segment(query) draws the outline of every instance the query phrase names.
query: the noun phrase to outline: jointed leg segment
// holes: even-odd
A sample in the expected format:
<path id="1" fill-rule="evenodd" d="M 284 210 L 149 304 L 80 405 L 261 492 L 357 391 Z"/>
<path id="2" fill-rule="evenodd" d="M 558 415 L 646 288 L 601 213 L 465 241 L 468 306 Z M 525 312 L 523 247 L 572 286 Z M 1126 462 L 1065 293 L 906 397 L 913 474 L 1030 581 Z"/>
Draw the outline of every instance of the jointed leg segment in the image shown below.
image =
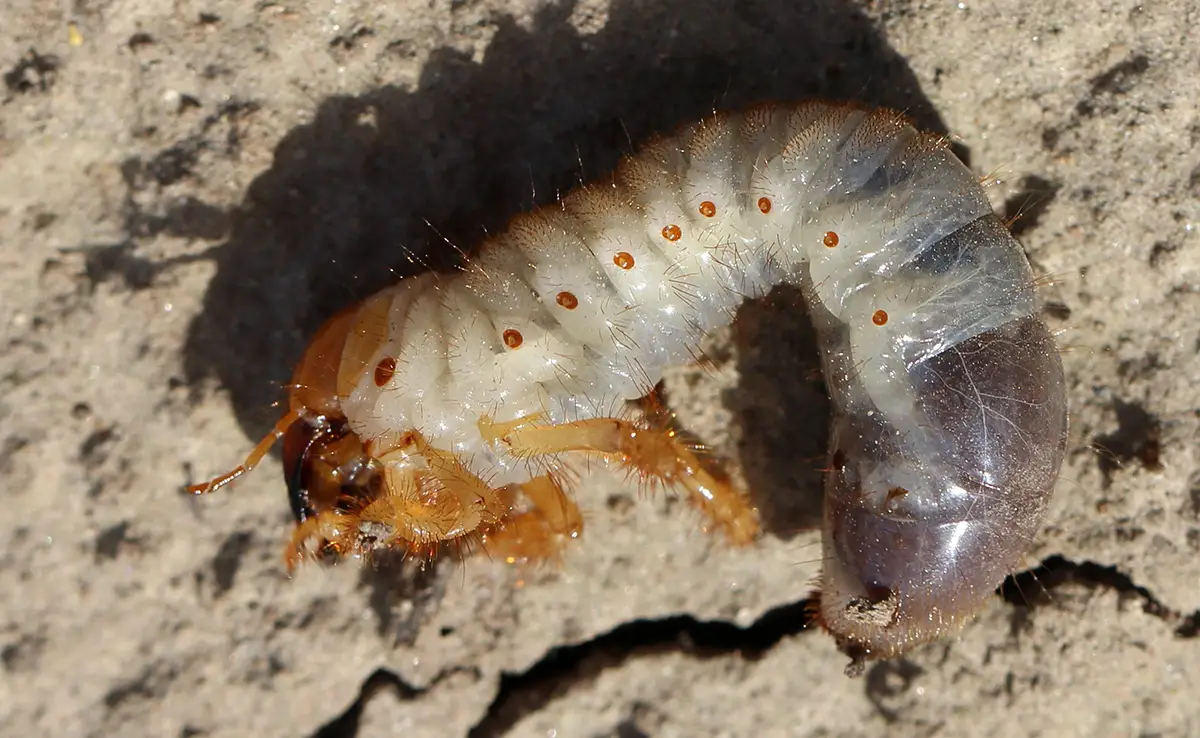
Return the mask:
<path id="1" fill-rule="evenodd" d="M 703 468 L 694 454 L 678 438 L 674 431 L 647 429 L 626 420 L 614 418 L 596 418 L 561 424 L 539 424 L 540 416 L 534 416 L 509 423 L 494 423 L 488 418 L 481 419 L 479 426 L 486 440 L 502 442 L 516 456 L 531 457 L 574 451 L 590 451 L 614 457 L 646 476 L 685 487 L 693 501 L 728 537 L 736 545 L 748 544 L 756 539 L 760 531 L 757 512 L 746 499 L 730 486 L 717 480 Z"/>
<path id="2" fill-rule="evenodd" d="M 508 562 L 557 560 L 565 540 L 577 538 L 583 530 L 583 520 L 580 510 L 551 475 L 542 475 L 522 484 L 504 488 L 515 497 L 517 488 L 531 505 L 530 509 L 509 518 L 493 531 L 483 536 L 483 548 L 490 555 Z"/>

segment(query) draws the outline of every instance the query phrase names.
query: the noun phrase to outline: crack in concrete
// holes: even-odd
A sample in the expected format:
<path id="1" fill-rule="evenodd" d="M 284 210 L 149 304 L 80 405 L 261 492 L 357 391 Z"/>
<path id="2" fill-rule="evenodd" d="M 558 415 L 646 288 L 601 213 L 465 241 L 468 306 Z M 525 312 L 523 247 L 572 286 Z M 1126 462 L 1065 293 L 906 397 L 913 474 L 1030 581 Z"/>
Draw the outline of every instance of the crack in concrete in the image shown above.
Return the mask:
<path id="1" fill-rule="evenodd" d="M 1053 555 L 1043 560 L 1039 566 L 1010 576 L 1000 588 L 999 593 L 1010 605 L 1031 609 L 1053 603 L 1052 590 L 1072 582 L 1093 588 L 1102 588 L 1114 591 L 1124 596 L 1141 600 L 1144 612 L 1161 620 L 1173 628 L 1176 636 L 1185 640 L 1200 635 L 1200 611 L 1187 614 L 1166 605 L 1146 587 L 1136 584 L 1132 577 L 1113 565 L 1105 565 L 1087 560 L 1077 562 L 1060 555 Z"/>
<path id="2" fill-rule="evenodd" d="M 339 715 L 323 725 L 311 734 L 310 738 L 351 738 L 357 735 L 360 721 L 367 703 L 377 694 L 389 689 L 393 690 L 400 701 L 411 701 L 420 697 L 438 686 L 444 680 L 454 675 L 468 673 L 478 678 L 483 677 L 477 669 L 466 667 L 453 667 L 438 673 L 425 687 L 413 686 L 392 671 L 382 668 L 376 669 L 361 685 L 358 696 L 352 704 Z"/>
<path id="3" fill-rule="evenodd" d="M 809 598 L 771 608 L 745 628 L 726 621 L 701 620 L 689 615 L 677 615 L 656 619 L 642 619 L 626 622 L 583 643 L 552 648 L 544 657 L 523 673 L 502 673 L 498 690 L 484 717 L 467 734 L 468 738 L 489 738 L 503 736 L 521 719 L 543 707 L 576 683 L 635 657 L 655 652 L 685 652 L 701 659 L 736 653 L 749 660 L 758 659 L 785 638 L 802 632 L 810 627 L 809 607 L 815 602 Z M 601 663 L 589 665 L 595 659 Z"/>
<path id="4" fill-rule="evenodd" d="M 551 648 L 542 658 L 523 672 L 502 672 L 497 691 L 483 718 L 468 731 L 467 738 L 501 738 L 520 721 L 571 690 L 575 684 L 592 680 L 599 672 L 651 653 L 684 652 L 701 659 L 736 653 L 748 660 L 758 659 L 786 638 L 813 628 L 809 612 L 816 600 L 807 598 L 773 607 L 747 627 L 721 620 L 701 620 L 687 614 L 629 621 L 583 642 Z M 1037 566 L 1009 576 L 997 593 L 1019 613 L 1054 603 L 1053 590 L 1071 583 L 1115 591 L 1122 595 L 1141 600 L 1145 612 L 1172 626 L 1178 639 L 1191 639 L 1200 636 L 1200 611 L 1189 614 L 1171 608 L 1116 567 L 1085 560 L 1078 563 L 1058 554 L 1046 558 Z M 379 668 L 364 681 L 357 699 L 346 711 L 318 729 L 310 738 L 355 738 L 365 705 L 377 693 L 391 687 L 403 702 L 419 698 L 447 677 L 470 669 L 458 667 L 439 674 L 425 687 L 413 687 L 393 672 Z"/>

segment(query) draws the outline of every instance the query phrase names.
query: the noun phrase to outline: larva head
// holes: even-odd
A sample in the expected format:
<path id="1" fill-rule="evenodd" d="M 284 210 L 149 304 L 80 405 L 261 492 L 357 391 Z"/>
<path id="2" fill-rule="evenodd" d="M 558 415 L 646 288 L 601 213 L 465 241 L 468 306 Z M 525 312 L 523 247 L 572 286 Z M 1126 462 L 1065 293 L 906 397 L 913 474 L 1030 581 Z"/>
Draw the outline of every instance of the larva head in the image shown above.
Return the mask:
<path id="1" fill-rule="evenodd" d="M 355 408 L 354 401 L 384 390 L 397 374 L 398 359 L 386 350 L 395 295 L 387 290 L 335 316 L 317 332 L 298 365 L 292 380 L 290 415 L 299 418 L 287 428 L 284 445 L 284 463 L 291 505 L 298 523 L 286 556 L 290 568 L 313 549 L 318 557 L 328 553 L 372 556 L 393 551 L 432 554 L 440 541 L 461 534 L 455 526 L 478 510 L 444 491 L 432 472 L 415 473 L 409 455 L 429 459 L 434 450 L 424 447 L 421 435 L 415 431 L 395 432 L 395 437 L 372 435 L 365 441 L 346 418 Z M 472 503 L 483 493 L 465 495 Z"/>
<path id="2" fill-rule="evenodd" d="M 909 380 L 918 385 L 913 410 L 919 422 L 901 429 L 867 406 L 848 411 L 835 418 L 825 499 L 824 562 L 819 619 L 854 659 L 890 658 L 957 631 L 982 608 L 1007 575 L 1016 569 L 1039 529 L 1064 454 L 1067 425 L 1062 366 L 1046 327 L 1033 317 L 1017 320 L 969 340 L 910 369 Z"/>
<path id="3" fill-rule="evenodd" d="M 380 480 L 377 463 L 367 452 L 359 438 L 347 426 L 344 420 L 331 420 L 326 416 L 304 417 L 290 426 L 283 440 L 283 462 L 291 508 L 298 524 L 325 511 L 342 513 L 357 509 L 378 495 Z"/>
<path id="4" fill-rule="evenodd" d="M 285 438 L 284 458 L 292 508 L 297 518 L 302 521 L 315 514 L 312 498 L 317 489 L 327 492 L 337 486 L 331 470 L 341 469 L 355 454 L 363 455 L 362 445 L 346 425 L 342 405 L 346 387 L 352 385 L 347 377 L 354 372 L 361 373 L 359 357 L 364 346 L 378 341 L 367 330 L 379 320 L 367 318 L 378 312 L 356 306 L 339 313 L 322 326 L 306 350 L 295 370 L 289 389 L 289 410 L 254 448 L 241 465 L 204 483 L 191 485 L 186 490 L 193 494 L 207 494 L 223 487 L 255 467 L 280 438 Z M 379 301 L 373 299 L 364 304 L 369 307 Z"/>
<path id="5" fill-rule="evenodd" d="M 357 508 L 378 494 L 380 483 L 378 465 L 370 455 L 359 437 L 349 428 L 341 408 L 349 373 L 356 380 L 365 361 L 354 361 L 364 347 L 361 330 L 370 303 L 339 312 L 317 331 L 294 371 L 289 391 L 289 405 L 295 420 L 288 426 L 283 443 L 283 463 L 291 508 L 299 524 L 323 512 L 345 512 Z"/>

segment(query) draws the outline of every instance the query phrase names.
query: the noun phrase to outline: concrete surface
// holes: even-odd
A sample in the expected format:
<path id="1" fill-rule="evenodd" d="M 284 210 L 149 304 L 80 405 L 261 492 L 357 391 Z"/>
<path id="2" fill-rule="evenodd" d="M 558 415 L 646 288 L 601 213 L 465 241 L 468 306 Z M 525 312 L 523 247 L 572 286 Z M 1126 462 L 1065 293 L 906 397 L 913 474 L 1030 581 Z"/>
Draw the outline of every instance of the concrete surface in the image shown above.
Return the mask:
<path id="1" fill-rule="evenodd" d="M 395 0 L 0 0 L 0 339 L 0 591 L 0 734 L 70 736 L 861 736 L 1200 736 L 1200 414 L 1200 51 L 1196 0 L 951 2 L 806 0 Z M 578 494 L 589 526 L 561 568 L 519 572 L 481 559 L 432 571 L 311 566 L 289 581 L 280 556 L 290 523 L 277 461 L 220 495 L 192 500 L 180 488 L 232 466 L 273 421 L 273 403 L 313 327 L 341 305 L 415 269 L 409 255 L 444 264 L 444 237 L 463 245 L 580 178 L 605 172 L 634 141 L 720 106 L 817 94 L 889 105 L 955 137 L 1021 235 L 1037 270 L 1057 280 L 1044 291 L 1051 326 L 1062 333 L 1073 418 L 1072 447 L 1049 519 L 1022 571 L 964 636 L 850 680 L 828 637 L 802 628 L 804 603 L 819 562 L 812 525 L 826 418 L 809 337 L 787 294 L 746 309 L 737 328 L 712 338 L 716 369 L 674 372 L 667 387 L 684 423 L 724 453 L 767 511 L 772 533 L 755 549 L 734 552 L 698 531 L 696 514 L 664 494 L 643 502 L 618 473 L 591 467 Z"/>

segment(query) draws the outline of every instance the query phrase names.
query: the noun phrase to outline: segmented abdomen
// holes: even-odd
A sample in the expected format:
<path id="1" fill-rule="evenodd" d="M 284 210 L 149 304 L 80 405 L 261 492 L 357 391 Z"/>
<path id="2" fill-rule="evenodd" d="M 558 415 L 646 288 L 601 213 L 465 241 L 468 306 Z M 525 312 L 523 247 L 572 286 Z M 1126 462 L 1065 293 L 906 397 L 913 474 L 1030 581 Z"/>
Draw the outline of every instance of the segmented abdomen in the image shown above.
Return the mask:
<path id="1" fill-rule="evenodd" d="M 526 464 L 485 443 L 476 424 L 483 415 L 502 421 L 544 412 L 553 423 L 606 415 L 621 401 L 646 395 L 667 365 L 690 361 L 704 333 L 726 322 L 741 303 L 784 281 L 801 286 L 817 328 L 835 415 L 827 493 L 822 618 L 847 644 L 882 656 L 955 627 L 1000 582 L 1035 534 L 1062 457 L 1067 417 L 1061 369 L 1051 337 L 1035 313 L 1033 275 L 1019 245 L 994 215 L 976 178 L 949 152 L 942 139 L 917 132 L 898 115 L 821 102 L 716 115 L 674 135 L 652 141 L 621 164 L 612 180 L 575 191 L 556 205 L 516 219 L 505 233 L 488 241 L 460 275 L 410 278 L 364 303 L 346 356 L 373 357 L 344 375 L 342 408 L 355 433 L 378 442 L 417 428 L 435 445 L 453 450 L 494 485 L 529 479 Z"/>

